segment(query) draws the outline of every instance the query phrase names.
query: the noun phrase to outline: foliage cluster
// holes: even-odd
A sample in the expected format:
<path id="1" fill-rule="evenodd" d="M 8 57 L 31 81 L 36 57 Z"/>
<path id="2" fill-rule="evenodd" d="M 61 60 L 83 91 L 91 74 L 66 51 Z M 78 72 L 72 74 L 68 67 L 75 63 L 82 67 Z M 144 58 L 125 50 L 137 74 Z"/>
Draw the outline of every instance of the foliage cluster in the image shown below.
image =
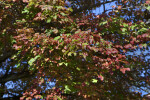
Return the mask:
<path id="1" fill-rule="evenodd" d="M 134 52 L 138 49 L 145 50 L 149 50 L 148 45 L 149 47 L 150 33 L 148 19 L 150 7 L 150 1 L 143 2 L 143 0 L 114 0 L 110 1 L 94 0 L 89 0 L 92 4 L 85 3 L 85 0 L 12 0 L 0 0 L 0 55 L 1 69 L 4 71 L 0 75 L 0 98 L 3 98 L 4 94 L 8 94 L 11 96 L 19 96 L 21 100 L 25 99 L 30 100 L 33 98 L 40 99 L 53 99 L 51 98 L 60 99 L 86 99 L 93 100 L 98 99 L 103 100 L 120 98 L 121 99 L 130 99 L 143 98 L 139 92 L 134 92 L 132 88 L 135 87 L 139 88 L 144 87 L 148 89 L 150 81 L 150 76 L 149 63 L 144 60 L 141 56 L 134 55 L 130 56 L 126 55 L 130 52 Z M 103 4 L 113 2 L 111 1 L 116 1 L 118 6 L 114 7 L 107 14 L 107 11 L 99 15 L 93 14 L 90 10 Z M 8 82 L 13 82 L 16 89 L 10 89 L 6 86 L 13 84 L 12 83 L 6 84 Z M 55 85 L 52 89 L 51 84 L 53 81 Z M 144 72 L 144 76 L 140 75 Z"/>

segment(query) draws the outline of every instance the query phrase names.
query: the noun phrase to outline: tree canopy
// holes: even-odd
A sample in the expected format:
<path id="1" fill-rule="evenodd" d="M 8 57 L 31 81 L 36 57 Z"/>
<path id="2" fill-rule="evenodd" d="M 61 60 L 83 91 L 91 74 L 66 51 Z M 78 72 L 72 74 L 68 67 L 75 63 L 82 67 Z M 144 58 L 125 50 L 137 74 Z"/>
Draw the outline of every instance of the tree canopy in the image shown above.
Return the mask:
<path id="1" fill-rule="evenodd" d="M 118 99 L 122 100 L 139 99 L 145 98 L 140 91 L 145 91 L 147 94 L 150 93 L 150 52 L 150 47 L 149 49 L 150 41 L 150 0 L 0 0 L 0 99 L 10 99 L 15 100 L 19 99 L 24 100 L 41 99 L 52 100 L 50 99 L 59 100 L 75 100 L 73 99 L 82 100 L 113 100 Z M 102 6 L 104 11 L 100 14 L 92 13 L 92 10 Z M 106 9 L 109 3 L 115 3 L 115 5 Z"/>

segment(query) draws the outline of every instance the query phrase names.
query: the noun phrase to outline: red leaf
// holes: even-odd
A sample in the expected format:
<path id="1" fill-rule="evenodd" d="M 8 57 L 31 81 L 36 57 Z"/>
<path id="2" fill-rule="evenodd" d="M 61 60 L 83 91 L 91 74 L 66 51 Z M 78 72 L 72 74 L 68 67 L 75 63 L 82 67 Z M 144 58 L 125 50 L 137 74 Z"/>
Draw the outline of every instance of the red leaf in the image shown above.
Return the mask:
<path id="1" fill-rule="evenodd" d="M 28 0 L 23 0 L 23 2 L 27 3 L 28 2 L 30 1 Z"/>
<path id="2" fill-rule="evenodd" d="M 25 97 L 20 97 L 20 100 L 24 100 Z"/>
<path id="3" fill-rule="evenodd" d="M 130 71 L 130 68 L 122 68 L 119 70 L 123 73 L 125 73 L 125 71 Z"/>
<path id="4" fill-rule="evenodd" d="M 127 49 L 128 49 L 132 47 L 132 45 L 130 44 L 128 44 L 123 47 Z"/>
<path id="5" fill-rule="evenodd" d="M 108 67 L 110 65 L 108 64 L 110 63 L 106 62 L 101 65 Z"/>
<path id="6" fill-rule="evenodd" d="M 101 79 L 102 82 L 104 79 L 105 78 L 101 75 L 98 75 L 98 78 Z"/>

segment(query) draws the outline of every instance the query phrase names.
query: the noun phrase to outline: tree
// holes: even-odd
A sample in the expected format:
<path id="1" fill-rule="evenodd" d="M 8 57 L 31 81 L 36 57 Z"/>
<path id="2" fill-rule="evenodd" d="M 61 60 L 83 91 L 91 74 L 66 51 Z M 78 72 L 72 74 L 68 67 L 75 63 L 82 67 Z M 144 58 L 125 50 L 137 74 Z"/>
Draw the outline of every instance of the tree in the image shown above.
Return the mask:
<path id="1" fill-rule="evenodd" d="M 134 52 L 139 48 L 142 50 L 148 49 L 150 33 L 148 21 L 149 9 L 149 1 L 144 2 L 143 0 L 113 0 L 109 1 L 105 0 L 88 0 L 89 2 L 82 0 L 9 0 L 1 0 L 0 3 L 0 33 L 1 31 L 0 40 L 0 61 L 1 65 L 0 84 L 0 99 L 11 99 L 25 99 L 29 100 L 33 98 L 39 98 L 48 99 L 52 98 L 63 99 L 98 99 L 103 100 L 120 98 L 121 99 L 133 99 L 142 98 L 141 93 L 133 91 L 134 86 L 136 89 L 144 87 L 149 90 L 150 77 L 149 63 L 145 62 L 144 56 L 130 55 L 126 55 L 130 52 Z M 100 15 L 91 14 L 91 10 L 102 5 L 104 6 L 104 12 Z M 111 2 L 116 2 L 117 6 L 107 11 L 104 5 Z M 54 82 L 54 87 L 49 83 Z"/>

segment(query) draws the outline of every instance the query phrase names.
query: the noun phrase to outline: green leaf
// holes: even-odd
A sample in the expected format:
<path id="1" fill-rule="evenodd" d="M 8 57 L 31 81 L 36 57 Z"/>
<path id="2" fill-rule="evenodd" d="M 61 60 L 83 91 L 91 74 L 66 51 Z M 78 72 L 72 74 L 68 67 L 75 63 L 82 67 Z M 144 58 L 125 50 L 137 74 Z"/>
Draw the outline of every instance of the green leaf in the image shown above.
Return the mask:
<path id="1" fill-rule="evenodd" d="M 67 9 L 72 12 L 73 12 L 73 9 L 71 8 Z"/>
<path id="2" fill-rule="evenodd" d="M 127 33 L 124 32 L 121 34 L 125 35 Z"/>
<path id="3" fill-rule="evenodd" d="M 28 14 L 29 12 L 29 10 L 25 9 L 26 10 L 22 11 L 23 14 L 26 13 Z"/>
<path id="4" fill-rule="evenodd" d="M 126 28 L 122 28 L 122 32 L 126 32 L 128 30 Z"/>
<path id="5" fill-rule="evenodd" d="M 19 63 L 15 66 L 18 68 L 21 64 Z"/>
<path id="6" fill-rule="evenodd" d="M 58 10 L 59 9 L 62 9 L 64 7 L 60 6 L 56 6 Z"/>
<path id="7" fill-rule="evenodd" d="M 16 22 L 20 22 L 23 23 L 27 21 L 25 20 L 16 20 Z"/>
<path id="8" fill-rule="evenodd" d="M 67 15 L 66 14 L 62 12 L 60 14 L 63 16 Z"/>
<path id="9" fill-rule="evenodd" d="M 140 32 L 145 32 L 149 29 L 145 28 L 143 28 L 138 31 Z"/>
<path id="10" fill-rule="evenodd" d="M 90 83 L 89 82 L 85 82 L 86 85 L 90 85 Z"/>
<path id="11" fill-rule="evenodd" d="M 46 29 L 45 31 L 47 36 L 50 36 L 53 32 L 53 30 Z"/>
<path id="12" fill-rule="evenodd" d="M 67 66 L 68 66 L 68 63 L 64 62 L 60 62 L 62 63 L 59 63 L 59 66 L 63 65 L 63 64 Z"/>
<path id="13" fill-rule="evenodd" d="M 62 62 L 58 64 L 60 65 L 59 66 L 63 65 L 63 62 Z"/>
<path id="14" fill-rule="evenodd" d="M 39 59 L 40 55 L 35 56 L 37 57 L 31 58 L 28 62 L 28 63 L 31 67 L 33 65 L 33 61 L 34 63 L 37 59 L 38 57 Z"/>
<path id="15" fill-rule="evenodd" d="M 104 25 L 108 22 L 106 21 L 99 23 L 100 27 L 102 25 Z"/>
<path id="16" fill-rule="evenodd" d="M 133 30 L 137 27 L 137 24 L 133 25 L 130 27 L 132 31 Z"/>
<path id="17" fill-rule="evenodd" d="M 73 53 L 75 57 L 77 54 L 75 51 L 74 53 Z"/>
<path id="18" fill-rule="evenodd" d="M 145 8 L 148 10 L 150 10 L 150 6 L 149 6 Z"/>
<path id="19" fill-rule="evenodd" d="M 68 85 L 65 85 L 64 93 L 68 93 L 72 91 L 71 90 Z"/>
<path id="20" fill-rule="evenodd" d="M 69 64 L 64 62 L 64 63 L 67 67 L 68 65 Z"/>
<path id="21" fill-rule="evenodd" d="M 145 44 L 142 44 L 142 46 L 146 48 L 147 46 L 146 42 Z"/>
<path id="22" fill-rule="evenodd" d="M 50 23 L 52 19 L 53 18 L 47 18 L 47 23 Z"/>
<path id="23" fill-rule="evenodd" d="M 80 68 L 79 67 L 75 68 L 79 71 L 80 71 Z"/>
<path id="24" fill-rule="evenodd" d="M 53 19 L 57 19 L 57 15 L 54 15 Z"/>
<path id="25" fill-rule="evenodd" d="M 87 48 L 85 47 L 89 44 L 87 43 L 82 43 L 82 48 Z"/>
<path id="26" fill-rule="evenodd" d="M 61 37 L 59 36 L 58 36 L 53 39 L 56 40 L 57 40 Z"/>
<path id="27" fill-rule="evenodd" d="M 71 35 L 71 33 L 65 34 L 67 35 L 67 37 Z"/>
<path id="28" fill-rule="evenodd" d="M 99 81 L 96 79 L 92 79 L 92 83 L 97 83 Z"/>
<path id="29" fill-rule="evenodd" d="M 58 95 L 57 98 L 58 100 L 62 100 Z"/>
<path id="30" fill-rule="evenodd" d="M 124 23 L 123 24 L 124 27 L 128 27 L 128 24 Z"/>
<path id="31" fill-rule="evenodd" d="M 68 56 L 71 56 L 72 54 L 72 52 L 70 52 L 69 51 Z"/>

